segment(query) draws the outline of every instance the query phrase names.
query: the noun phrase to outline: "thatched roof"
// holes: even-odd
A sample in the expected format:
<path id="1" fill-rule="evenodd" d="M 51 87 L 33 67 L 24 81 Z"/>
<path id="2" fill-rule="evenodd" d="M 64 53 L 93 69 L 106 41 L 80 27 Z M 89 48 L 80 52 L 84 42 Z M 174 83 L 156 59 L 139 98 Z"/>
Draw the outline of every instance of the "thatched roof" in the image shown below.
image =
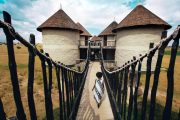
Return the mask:
<path id="1" fill-rule="evenodd" d="M 84 32 L 79 35 L 83 36 L 87 36 L 91 37 L 92 36 L 82 25 L 78 22 L 77 24 L 80 30 Z"/>
<path id="2" fill-rule="evenodd" d="M 116 28 L 118 24 L 116 23 L 118 22 L 114 21 L 104 29 L 98 36 L 103 36 L 110 35 L 114 35 L 116 34 L 111 31 Z"/>
<path id="3" fill-rule="evenodd" d="M 100 41 L 101 39 L 101 38 L 95 35 L 95 37 L 94 35 L 91 39 L 91 41 Z"/>
<path id="4" fill-rule="evenodd" d="M 171 25 L 170 25 L 166 22 L 150 11 L 143 6 L 141 5 L 139 5 L 129 13 L 118 25 L 113 31 L 115 31 L 119 29 L 131 27 L 148 26 L 158 26 L 162 27 L 166 30 L 171 28 Z"/>
<path id="5" fill-rule="evenodd" d="M 59 10 L 49 18 L 37 28 L 38 31 L 42 31 L 42 29 L 48 29 L 46 28 L 51 29 L 64 29 L 77 30 L 83 32 L 80 30 L 79 29 L 77 25 L 65 12 L 61 9 Z"/>

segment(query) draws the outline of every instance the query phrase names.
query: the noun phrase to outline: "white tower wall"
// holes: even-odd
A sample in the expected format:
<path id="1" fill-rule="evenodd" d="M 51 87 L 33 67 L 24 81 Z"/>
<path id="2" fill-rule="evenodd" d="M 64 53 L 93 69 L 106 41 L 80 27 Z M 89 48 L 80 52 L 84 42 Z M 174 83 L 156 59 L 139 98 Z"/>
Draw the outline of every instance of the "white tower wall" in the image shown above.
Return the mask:
<path id="1" fill-rule="evenodd" d="M 79 50 L 78 46 L 79 42 L 79 36 L 80 36 L 78 31 L 66 30 L 54 30 L 44 29 L 46 30 L 42 30 L 43 46 L 45 52 L 49 53 L 50 57 L 54 60 L 59 61 L 67 65 L 70 65 L 75 64 L 77 58 L 78 60 L 79 58 Z"/>
<path id="2" fill-rule="evenodd" d="M 162 28 L 137 28 L 133 29 L 129 29 L 118 31 L 117 32 L 116 48 L 115 59 L 117 61 L 117 65 L 120 66 L 122 65 L 129 60 L 131 60 L 133 56 L 139 56 L 139 54 L 145 54 L 149 49 L 149 45 L 151 42 L 154 43 L 154 46 L 159 42 L 161 38 L 161 34 L 163 30 Z M 152 71 L 154 71 L 155 66 L 157 58 L 157 53 L 156 53 L 153 59 L 152 64 Z M 146 68 L 146 59 L 144 59 L 143 61 L 142 69 L 145 70 Z"/>

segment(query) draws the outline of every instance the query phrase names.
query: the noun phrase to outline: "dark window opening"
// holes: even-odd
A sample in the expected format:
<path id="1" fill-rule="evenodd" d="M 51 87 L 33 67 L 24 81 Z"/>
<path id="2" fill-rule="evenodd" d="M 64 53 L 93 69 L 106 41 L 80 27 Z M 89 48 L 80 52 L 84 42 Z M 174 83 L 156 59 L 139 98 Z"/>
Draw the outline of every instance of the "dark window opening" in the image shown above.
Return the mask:
<path id="1" fill-rule="evenodd" d="M 150 42 L 149 46 L 149 50 L 150 49 L 154 47 L 154 43 L 152 42 Z"/>
<path id="2" fill-rule="evenodd" d="M 107 36 L 104 36 L 104 46 L 107 46 Z"/>

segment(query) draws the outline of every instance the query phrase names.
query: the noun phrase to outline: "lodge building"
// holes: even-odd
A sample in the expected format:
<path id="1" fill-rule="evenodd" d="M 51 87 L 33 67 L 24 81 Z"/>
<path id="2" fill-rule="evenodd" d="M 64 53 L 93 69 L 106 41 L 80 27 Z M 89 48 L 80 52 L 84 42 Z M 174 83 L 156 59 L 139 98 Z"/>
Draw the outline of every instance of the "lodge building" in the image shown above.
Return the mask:
<path id="1" fill-rule="evenodd" d="M 90 39 L 91 49 L 91 57 L 95 60 L 99 59 L 100 46 L 100 42 L 102 44 L 103 52 L 103 56 L 105 60 L 111 60 L 116 61 L 118 66 L 120 66 L 124 63 L 132 59 L 131 56 L 138 56 L 148 51 L 150 45 L 152 47 L 160 41 L 162 32 L 165 30 L 172 28 L 169 24 L 141 5 L 138 5 L 118 24 L 115 20 L 107 26 L 98 36 L 94 36 L 91 38 L 92 35 L 79 23 L 76 24 L 62 9 L 59 10 L 36 29 L 42 33 L 43 43 L 43 47 L 45 51 L 49 53 L 52 58 L 58 61 L 60 61 L 68 65 L 75 64 L 76 59 L 85 59 L 87 55 L 88 42 Z M 156 61 L 154 59 L 151 65 L 155 65 Z"/>

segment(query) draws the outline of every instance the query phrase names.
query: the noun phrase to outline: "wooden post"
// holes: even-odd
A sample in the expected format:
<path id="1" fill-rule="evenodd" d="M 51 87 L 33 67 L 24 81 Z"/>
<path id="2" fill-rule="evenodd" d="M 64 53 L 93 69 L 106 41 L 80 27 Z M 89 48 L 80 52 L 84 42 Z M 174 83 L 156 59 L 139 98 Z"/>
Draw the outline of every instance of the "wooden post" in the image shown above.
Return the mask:
<path id="1" fill-rule="evenodd" d="M 63 98 L 62 93 L 61 87 L 62 85 L 60 81 L 60 69 L 58 65 L 56 67 L 55 65 L 56 71 L 56 76 L 58 85 L 59 99 L 59 108 L 60 108 L 59 112 L 59 116 L 60 120 L 63 120 L 63 112 L 64 114 L 63 109 L 63 103 L 62 96 Z"/>
<path id="2" fill-rule="evenodd" d="M 147 57 L 147 61 L 146 74 L 146 79 L 144 91 L 142 105 L 141 114 L 142 112 L 141 116 L 141 119 L 144 120 L 145 120 L 146 113 L 147 101 L 148 94 L 150 81 L 151 73 L 151 68 L 152 58 L 154 55 L 155 51 L 151 51 L 151 53 L 150 51 Z"/>
<path id="3" fill-rule="evenodd" d="M 3 104 L 1 100 L 1 97 L 0 99 L 0 120 L 6 120 L 6 115 L 4 111 Z"/>
<path id="4" fill-rule="evenodd" d="M 28 88 L 27 90 L 28 102 L 30 114 L 31 119 L 33 120 L 37 120 L 37 118 L 35 106 L 33 92 L 34 76 L 34 69 L 35 57 L 35 53 L 34 49 L 28 48 L 29 53 L 29 57 L 28 70 L 28 86 L 27 84 Z M 35 43 L 35 36 L 32 34 L 30 34 L 30 42 L 34 47 Z"/>
<path id="5" fill-rule="evenodd" d="M 40 56 L 42 71 L 43 81 L 44 89 L 45 103 L 46 112 L 46 116 L 47 120 L 51 120 L 51 116 L 49 110 L 50 110 L 49 105 L 48 89 L 47 79 L 46 66 L 45 61 L 46 63 L 44 56 Z M 40 52 L 43 53 L 44 52 L 41 48 Z"/>
<path id="6" fill-rule="evenodd" d="M 163 57 L 164 53 L 164 50 L 166 46 L 161 46 L 158 51 L 158 56 L 155 69 L 154 76 L 154 80 L 151 92 L 151 96 L 150 111 L 149 118 L 150 120 L 154 120 L 154 115 L 155 107 L 156 101 L 155 103 L 156 99 L 156 96 L 158 84 L 160 71 Z M 162 34 L 161 39 L 163 39 L 167 37 L 167 31 L 164 31 Z"/>
<path id="7" fill-rule="evenodd" d="M 51 94 L 52 86 L 52 63 L 50 57 L 48 53 L 45 53 L 45 55 L 49 58 L 47 59 L 46 60 L 47 64 L 48 62 L 48 69 L 49 77 L 49 81 L 48 85 L 49 83 L 48 88 L 48 94 L 49 108 L 49 113 L 51 117 L 52 120 L 54 119 L 53 112 L 53 107 Z"/>
<path id="8" fill-rule="evenodd" d="M 13 40 L 15 39 L 13 35 L 11 33 L 10 34 L 8 29 L 3 29 L 6 36 L 7 44 L 8 57 L 9 65 L 10 75 L 13 89 L 13 93 L 16 106 L 17 110 L 16 115 L 19 120 L 26 120 L 26 116 L 24 110 L 21 99 L 21 96 L 19 86 L 18 78 L 17 74 L 17 70 L 15 58 L 14 51 Z M 7 12 L 3 11 L 4 21 L 9 24 L 11 25 L 11 17 Z"/>
<path id="9" fill-rule="evenodd" d="M 174 40 L 171 51 L 171 56 L 169 64 L 168 72 L 167 73 L 168 81 L 167 92 L 166 101 L 165 108 L 163 112 L 163 120 L 170 120 L 171 116 L 172 104 L 173 97 L 174 83 L 174 70 L 176 58 L 177 50 L 179 45 L 180 31 L 180 24 L 174 32 L 172 36 L 173 36 L 173 40 Z"/>
<path id="10" fill-rule="evenodd" d="M 130 95 L 129 100 L 128 113 L 127 120 L 131 120 L 131 116 L 133 107 L 133 98 L 134 100 L 133 91 L 133 85 L 135 73 L 136 65 L 136 63 L 132 63 L 134 64 L 131 64 L 131 68 L 130 81 Z M 136 60 L 136 56 L 135 58 L 134 56 L 132 62 Z"/>

